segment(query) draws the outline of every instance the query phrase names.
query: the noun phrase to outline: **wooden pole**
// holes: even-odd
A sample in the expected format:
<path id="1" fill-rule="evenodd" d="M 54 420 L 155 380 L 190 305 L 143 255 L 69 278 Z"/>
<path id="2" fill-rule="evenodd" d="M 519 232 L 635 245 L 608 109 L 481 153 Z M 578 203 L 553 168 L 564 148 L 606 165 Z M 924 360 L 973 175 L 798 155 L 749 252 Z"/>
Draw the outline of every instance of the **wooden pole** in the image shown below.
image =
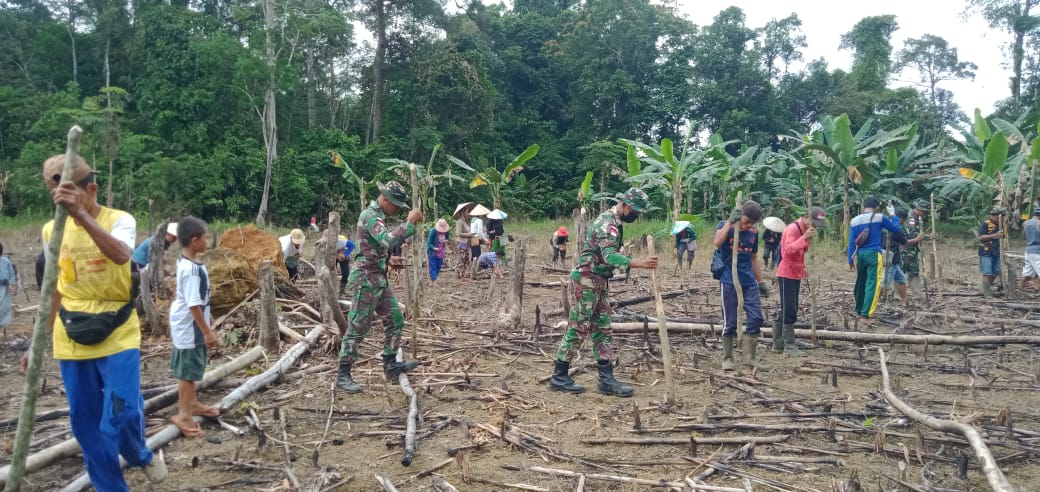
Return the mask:
<path id="1" fill-rule="evenodd" d="M 882 388 L 886 400 L 902 413 L 914 420 L 932 429 L 959 435 L 963 437 L 968 441 L 981 465 L 984 474 L 991 489 L 996 492 L 1009 492 L 1013 490 L 994 459 L 984 440 L 975 428 L 967 424 L 948 420 L 939 419 L 918 411 L 898 398 L 892 390 L 886 363 L 886 357 L 882 348 L 878 347 L 882 377 Z"/>
<path id="2" fill-rule="evenodd" d="M 409 268 L 410 280 L 409 302 L 410 306 L 409 313 L 412 323 L 412 334 L 411 339 L 412 359 L 418 359 L 418 340 L 417 336 L 421 315 L 422 280 L 423 272 L 423 259 L 425 241 L 420 237 L 421 227 L 416 223 L 416 230 L 412 240 L 412 263 Z M 420 184 L 417 177 L 417 171 L 415 163 L 409 163 L 409 175 L 412 194 L 412 210 L 422 212 L 422 204 L 420 192 Z"/>
<path id="3" fill-rule="evenodd" d="M 260 265 L 258 275 L 260 286 L 260 329 L 259 344 L 269 353 L 277 353 L 279 346 L 279 331 L 276 310 L 276 293 L 273 272 L 273 262 L 269 260 L 263 260 Z"/>
<path id="4" fill-rule="evenodd" d="M 43 361 L 49 335 L 52 304 L 55 294 L 58 272 L 57 263 L 60 247 L 63 240 L 68 210 L 63 206 L 56 206 L 52 231 L 46 250 L 46 259 L 41 294 L 33 329 L 32 343 L 29 352 L 29 360 L 18 425 L 13 450 L 10 477 L 6 484 L 5 491 L 19 491 L 25 472 L 25 467 L 34 420 L 36 404 L 40 392 Z M 75 162 L 79 158 L 78 150 L 83 131 L 79 126 L 74 125 L 68 132 L 64 166 L 61 179 L 61 184 L 70 183 Z"/>
<path id="5" fill-rule="evenodd" d="M 162 318 L 154 301 L 162 296 L 164 264 L 163 265 L 166 228 L 166 222 L 157 227 L 151 239 L 151 245 L 148 256 L 148 264 L 139 272 L 140 278 L 139 284 L 142 291 L 142 304 L 152 337 L 160 337 L 166 334 L 167 330 L 162 323 Z"/>
<path id="6" fill-rule="evenodd" d="M 656 275 L 656 269 L 650 271 L 652 285 L 655 301 L 662 355 L 662 359 L 664 366 L 665 390 L 666 402 L 670 404 L 674 402 L 674 383 L 672 371 L 672 364 L 671 353 L 667 329 L 667 324 L 666 315 L 660 289 L 660 283 Z M 648 243 L 649 256 L 653 257 L 657 255 L 653 235 L 647 237 Z"/>
<path id="7" fill-rule="evenodd" d="M 744 300 L 741 283 L 739 278 L 738 271 L 739 240 L 740 226 L 740 221 L 731 225 L 731 231 L 733 239 L 732 248 L 731 269 L 732 279 L 737 298 L 736 321 L 736 326 L 737 340 L 742 341 L 744 336 L 744 332 L 741 328 L 744 323 Z M 740 209 L 742 206 L 742 192 L 738 191 L 736 196 L 735 205 L 735 209 Z M 742 342 L 737 344 L 742 346 Z"/>
<path id="8" fill-rule="evenodd" d="M 936 216 L 937 212 L 935 208 L 934 197 L 934 191 L 930 196 L 931 222 L 931 231 L 932 235 L 931 239 L 932 247 L 932 259 L 934 263 L 935 281 L 935 287 L 939 301 L 942 302 L 943 299 L 941 283 L 941 273 L 938 267 L 939 258 L 937 253 L 936 230 Z"/>
<path id="9" fill-rule="evenodd" d="M 811 266 L 815 260 L 814 250 L 810 247 L 808 252 L 809 260 L 805 262 L 806 281 L 807 280 L 810 293 L 810 327 L 812 334 L 812 339 L 816 341 L 817 315 L 817 290 L 814 285 L 814 279 L 811 274 Z M 812 223 L 812 201 L 811 190 L 809 184 L 809 177 L 807 174 L 806 179 L 806 213 L 810 218 L 809 227 L 814 227 Z M 782 306 L 783 302 L 782 295 L 780 301 Z"/>

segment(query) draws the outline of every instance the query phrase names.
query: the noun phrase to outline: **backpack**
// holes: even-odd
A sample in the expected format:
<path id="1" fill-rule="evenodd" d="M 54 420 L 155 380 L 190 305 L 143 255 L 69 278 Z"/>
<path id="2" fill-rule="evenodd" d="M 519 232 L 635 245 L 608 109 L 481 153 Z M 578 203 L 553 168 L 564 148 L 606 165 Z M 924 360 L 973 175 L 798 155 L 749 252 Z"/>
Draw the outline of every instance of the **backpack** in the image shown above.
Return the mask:
<path id="1" fill-rule="evenodd" d="M 874 216 L 876 215 L 876 212 L 873 212 L 870 217 L 867 228 L 860 232 L 854 240 L 854 244 L 858 247 L 860 247 L 866 244 L 870 236 L 870 228 L 872 225 Z"/>
<path id="2" fill-rule="evenodd" d="M 711 269 L 712 277 L 716 280 L 720 280 L 728 265 L 724 261 L 721 254 L 721 248 L 717 248 L 713 255 L 711 263 Z"/>

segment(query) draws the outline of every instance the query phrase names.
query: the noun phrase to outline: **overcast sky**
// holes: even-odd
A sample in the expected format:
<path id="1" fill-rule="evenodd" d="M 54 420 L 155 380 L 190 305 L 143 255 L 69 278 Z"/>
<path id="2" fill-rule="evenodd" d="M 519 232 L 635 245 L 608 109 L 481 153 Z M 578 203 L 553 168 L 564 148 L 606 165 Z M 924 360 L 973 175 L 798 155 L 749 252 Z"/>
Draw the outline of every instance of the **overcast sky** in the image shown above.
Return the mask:
<path id="1" fill-rule="evenodd" d="M 711 24 L 718 12 L 732 5 L 740 8 L 745 12 L 748 27 L 762 27 L 773 18 L 783 18 L 796 12 L 803 23 L 802 29 L 808 46 L 802 52 L 806 61 L 824 57 L 830 69 L 841 68 L 847 70 L 851 67 L 852 52 L 839 49 L 841 35 L 848 32 L 862 17 L 895 14 L 899 29 L 893 35 L 892 44 L 896 52 L 903 47 L 903 41 L 908 38 L 918 38 L 924 34 L 932 34 L 945 38 L 951 46 L 957 48 L 961 61 L 970 61 L 979 66 L 974 80 L 944 82 L 939 86 L 953 92 L 957 103 L 970 116 L 976 107 L 981 109 L 984 115 L 991 112 L 996 101 L 1010 96 L 1009 81 L 1011 71 L 1003 67 L 1003 45 L 1011 39 L 1005 32 L 990 29 L 987 22 L 975 13 L 967 19 L 963 14 L 966 2 L 962 0 L 875 0 L 844 2 L 830 4 L 804 0 L 729 0 L 723 1 L 679 0 L 679 7 L 695 24 L 704 25 Z M 911 85 L 915 80 L 915 73 L 908 72 L 892 77 L 892 85 Z"/>

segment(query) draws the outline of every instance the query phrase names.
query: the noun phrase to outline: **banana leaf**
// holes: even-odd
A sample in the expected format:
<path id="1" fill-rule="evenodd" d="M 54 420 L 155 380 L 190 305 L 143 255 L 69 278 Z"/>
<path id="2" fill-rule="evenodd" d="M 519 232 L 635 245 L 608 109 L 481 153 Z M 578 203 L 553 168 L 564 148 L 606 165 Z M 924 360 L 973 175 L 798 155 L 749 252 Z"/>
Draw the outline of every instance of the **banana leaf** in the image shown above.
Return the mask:
<path id="1" fill-rule="evenodd" d="M 1006 164 L 1009 146 L 1008 142 L 1004 135 L 1000 133 L 992 134 L 991 140 L 986 144 L 982 171 L 987 177 L 994 178 L 998 172 L 1003 171 Z"/>
<path id="2" fill-rule="evenodd" d="M 530 146 L 522 153 L 513 159 L 505 168 L 502 173 L 502 182 L 509 183 L 514 175 L 522 171 L 524 163 L 536 156 L 540 148 L 538 144 L 534 144 Z"/>
<path id="3" fill-rule="evenodd" d="M 974 112 L 974 135 L 979 142 L 985 142 L 991 138 L 992 132 L 986 120 L 982 117 L 980 109 L 976 108 Z"/>

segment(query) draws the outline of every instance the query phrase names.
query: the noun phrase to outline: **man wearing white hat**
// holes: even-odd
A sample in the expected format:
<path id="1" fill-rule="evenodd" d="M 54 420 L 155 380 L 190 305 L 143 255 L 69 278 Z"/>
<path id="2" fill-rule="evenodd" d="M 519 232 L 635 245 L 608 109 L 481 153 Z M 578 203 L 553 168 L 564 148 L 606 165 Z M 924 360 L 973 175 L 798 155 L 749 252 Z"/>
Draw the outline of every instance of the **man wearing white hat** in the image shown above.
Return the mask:
<path id="1" fill-rule="evenodd" d="M 299 264 L 302 253 L 302 247 L 305 241 L 305 235 L 301 229 L 293 229 L 290 234 L 279 238 L 280 243 L 288 275 L 290 280 L 295 281 L 298 277 Z"/>
<path id="2" fill-rule="evenodd" d="M 147 238 L 134 249 L 131 259 L 134 271 L 139 271 L 148 265 L 148 260 L 150 253 L 150 249 L 153 237 Z M 177 231 L 178 223 L 170 221 L 167 225 L 164 238 L 163 251 L 167 250 L 173 243 L 177 241 Z"/>

